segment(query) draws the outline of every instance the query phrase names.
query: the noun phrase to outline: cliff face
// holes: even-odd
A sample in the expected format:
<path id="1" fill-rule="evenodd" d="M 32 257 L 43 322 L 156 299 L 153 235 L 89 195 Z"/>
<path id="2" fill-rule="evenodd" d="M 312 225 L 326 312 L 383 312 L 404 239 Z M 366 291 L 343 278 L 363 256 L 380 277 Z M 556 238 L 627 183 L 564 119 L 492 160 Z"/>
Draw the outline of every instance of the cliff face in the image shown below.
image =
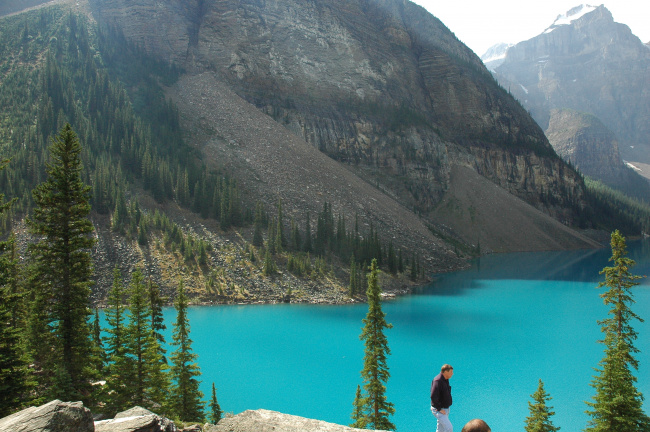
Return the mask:
<path id="1" fill-rule="evenodd" d="M 626 160 L 648 162 L 650 127 L 650 51 L 625 25 L 614 22 L 611 14 L 603 5 L 581 15 L 584 11 L 576 9 L 567 14 L 567 23 L 555 24 L 542 34 L 511 47 L 504 61 L 496 70 L 495 74 L 500 83 L 519 99 L 543 128 L 548 128 L 552 109 L 568 108 L 596 115 L 615 135 L 621 144 L 621 153 Z"/>
<path id="2" fill-rule="evenodd" d="M 553 109 L 551 113 L 546 135 L 556 151 L 560 156 L 574 165 L 583 173 L 612 187 L 623 190 L 629 194 L 647 200 L 650 196 L 650 187 L 646 180 L 642 178 L 624 163 L 619 152 L 618 142 L 615 136 L 598 118 L 593 115 L 567 109 Z"/>
<path id="3" fill-rule="evenodd" d="M 336 160 L 348 163 L 361 175 L 384 186 L 405 205 L 426 215 L 435 207 L 448 187 L 451 166 L 467 163 L 503 187 L 541 209 L 544 205 L 540 198 L 546 185 L 557 183 L 573 197 L 558 192 L 559 207 L 567 208 L 582 191 L 575 173 L 561 167 L 542 132 L 518 103 L 499 87 L 477 57 L 438 20 L 416 4 L 403 0 L 337 0 L 326 2 L 311 0 L 226 0 L 160 1 L 90 0 L 97 20 L 117 26 L 128 36 L 150 50 L 185 67 L 191 73 L 212 72 L 236 92 L 290 130 Z M 556 209 L 546 208 L 548 212 L 557 215 Z"/>

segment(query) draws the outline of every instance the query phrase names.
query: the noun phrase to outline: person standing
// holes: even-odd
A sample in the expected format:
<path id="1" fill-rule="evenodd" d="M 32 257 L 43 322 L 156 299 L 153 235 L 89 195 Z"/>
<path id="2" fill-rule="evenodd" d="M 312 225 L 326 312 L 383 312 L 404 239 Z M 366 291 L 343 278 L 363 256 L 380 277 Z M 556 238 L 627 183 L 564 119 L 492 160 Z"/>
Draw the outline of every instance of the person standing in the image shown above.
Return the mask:
<path id="1" fill-rule="evenodd" d="M 451 387 L 448 380 L 453 376 L 453 367 L 448 364 L 444 364 L 441 368 L 441 373 L 432 380 L 430 399 L 431 397 L 431 410 L 437 421 L 437 427 L 436 432 L 453 432 L 453 427 L 449 419 L 449 409 L 452 403 Z"/>

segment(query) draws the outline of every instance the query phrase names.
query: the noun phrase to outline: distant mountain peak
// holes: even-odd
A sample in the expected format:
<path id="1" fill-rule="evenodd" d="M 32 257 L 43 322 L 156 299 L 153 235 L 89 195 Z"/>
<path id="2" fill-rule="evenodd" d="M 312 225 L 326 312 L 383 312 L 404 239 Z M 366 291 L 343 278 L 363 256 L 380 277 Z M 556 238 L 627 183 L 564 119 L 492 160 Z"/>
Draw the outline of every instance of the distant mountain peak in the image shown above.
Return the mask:
<path id="1" fill-rule="evenodd" d="M 553 24 L 544 31 L 544 33 L 549 33 L 561 26 L 570 25 L 584 16 L 596 10 L 602 6 L 596 6 L 585 4 L 581 4 L 581 5 L 574 7 L 568 11 L 564 14 L 560 14 L 553 23 Z"/>
<path id="2" fill-rule="evenodd" d="M 507 51 L 510 47 L 515 45 L 511 43 L 499 43 L 492 46 L 482 55 L 481 54 L 481 59 L 486 66 L 489 70 L 493 70 L 501 64 L 502 64 L 506 57 Z"/>

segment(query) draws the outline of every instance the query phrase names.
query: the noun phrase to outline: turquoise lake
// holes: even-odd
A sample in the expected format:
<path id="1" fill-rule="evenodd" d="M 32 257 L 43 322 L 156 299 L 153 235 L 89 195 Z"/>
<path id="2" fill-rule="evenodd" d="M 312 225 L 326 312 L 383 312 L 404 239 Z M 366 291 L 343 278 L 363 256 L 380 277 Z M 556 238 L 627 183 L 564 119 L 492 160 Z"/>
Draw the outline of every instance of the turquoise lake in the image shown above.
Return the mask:
<path id="1" fill-rule="evenodd" d="M 454 400 L 450 418 L 458 432 L 469 418 L 484 418 L 495 432 L 523 431 L 531 394 L 536 391 L 539 378 L 543 380 L 555 412 L 553 423 L 566 432 L 581 431 L 587 424 L 586 403 L 595 394 L 590 383 L 603 353 L 597 321 L 606 317 L 607 311 L 596 287 L 601 278 L 599 272 L 607 263 L 612 251 L 606 248 L 601 250 L 493 255 L 477 259 L 469 270 L 437 276 L 433 284 L 419 289 L 416 294 L 383 303 L 388 320 L 394 327 L 386 332 L 392 353 L 388 360 L 391 376 L 387 386 L 387 398 L 395 404 L 396 414 L 391 418 L 399 431 L 435 431 L 435 420 L 429 410 L 430 382 L 444 363 L 453 364 L 455 373 L 451 381 Z M 361 384 L 363 345 L 359 337 L 367 306 L 260 305 L 240 306 L 192 306 L 189 311 L 193 349 L 199 356 L 203 391 L 208 401 L 214 381 L 222 410 L 236 414 L 245 410 L 261 408 L 348 425 L 357 384 Z M 637 386 L 647 398 L 650 393 L 650 330 L 647 322 L 637 324 L 640 367 Z M 650 274 L 650 242 L 638 241 L 629 243 L 630 257 L 638 262 L 632 273 L 640 275 Z M 635 299 L 634 311 L 650 322 L 650 286 L 645 278 L 634 291 Z M 169 307 L 165 310 L 169 342 L 175 311 Z"/>

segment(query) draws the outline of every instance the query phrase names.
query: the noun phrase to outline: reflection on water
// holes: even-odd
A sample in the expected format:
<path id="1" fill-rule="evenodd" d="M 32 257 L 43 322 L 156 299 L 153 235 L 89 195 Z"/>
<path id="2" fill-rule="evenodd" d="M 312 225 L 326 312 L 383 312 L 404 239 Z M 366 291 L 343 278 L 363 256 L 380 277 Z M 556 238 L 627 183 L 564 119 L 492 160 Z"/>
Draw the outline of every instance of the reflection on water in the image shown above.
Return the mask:
<path id="1" fill-rule="evenodd" d="M 603 268 L 610 265 L 611 250 L 608 244 L 606 248 L 579 250 L 538 252 L 487 255 L 473 260 L 466 271 L 436 275 L 432 284 L 416 289 L 415 294 L 462 295 L 465 290 L 476 288 L 476 280 L 503 280 L 575 281 L 599 283 L 604 278 L 599 274 Z M 628 256 L 636 261 L 636 265 L 632 270 L 633 274 L 644 275 L 650 274 L 650 239 L 628 241 Z M 650 283 L 644 279 L 639 282 L 643 285 Z"/>

